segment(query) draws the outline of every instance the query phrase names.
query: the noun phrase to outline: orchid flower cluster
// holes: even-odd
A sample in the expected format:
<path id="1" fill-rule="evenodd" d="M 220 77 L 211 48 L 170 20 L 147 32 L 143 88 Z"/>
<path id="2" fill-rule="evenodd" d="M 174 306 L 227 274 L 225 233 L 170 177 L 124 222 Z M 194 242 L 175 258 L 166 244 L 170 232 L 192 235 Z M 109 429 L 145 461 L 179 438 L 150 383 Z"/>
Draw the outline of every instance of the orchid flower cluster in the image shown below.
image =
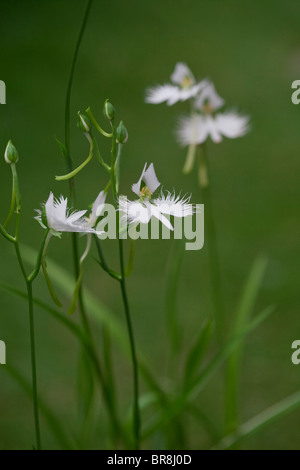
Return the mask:
<path id="1" fill-rule="evenodd" d="M 175 312 L 177 284 L 182 256 L 171 256 L 167 294 L 170 348 L 173 364 L 184 364 L 174 374 L 179 381 L 168 380 L 168 385 L 161 384 L 144 358 L 140 359 L 135 337 L 125 278 L 131 273 L 133 258 L 133 238 L 127 266 L 125 261 L 122 231 L 148 224 L 153 218 L 170 231 L 174 230 L 170 217 L 181 219 L 192 216 L 198 210 L 191 202 L 191 196 L 164 190 L 157 176 L 153 163 L 145 163 L 139 178 L 130 185 L 135 198 L 129 198 L 120 191 L 122 156 L 123 148 L 128 139 L 128 132 L 122 120 L 117 126 L 115 120 L 116 110 L 109 101 L 105 101 L 103 111 L 109 130 L 104 130 L 89 107 L 84 113 L 78 112 L 78 126 L 89 144 L 88 157 L 74 170 L 68 139 L 64 143 L 58 142 L 69 170 L 67 174 L 55 177 L 57 181 L 68 181 L 70 193 L 68 197 L 55 197 L 52 192 L 36 212 L 35 219 L 45 231 L 31 273 L 27 273 L 20 243 L 20 223 L 22 207 L 17 167 L 20 155 L 10 140 L 6 146 L 4 157 L 12 172 L 12 194 L 9 213 L 4 223 L 0 225 L 0 234 L 13 245 L 18 263 L 26 285 L 26 293 L 20 292 L 28 303 L 32 378 L 30 387 L 17 373 L 13 373 L 32 395 L 36 443 L 34 448 L 42 449 L 40 411 L 51 425 L 56 437 L 65 444 L 67 439 L 57 417 L 43 404 L 39 403 L 35 334 L 34 308 L 37 304 L 70 330 L 81 344 L 83 377 L 93 387 L 95 378 L 100 388 L 102 402 L 109 418 L 109 432 L 103 431 L 110 447 L 140 450 L 142 444 L 151 436 L 156 446 L 161 433 L 166 433 L 168 447 L 175 441 L 176 448 L 181 448 L 185 413 L 191 412 L 200 419 L 202 427 L 207 428 L 213 445 L 219 448 L 233 448 L 243 436 L 252 434 L 300 403 L 300 396 L 292 396 L 243 425 L 238 424 L 238 371 L 241 348 L 244 337 L 264 320 L 273 310 L 272 306 L 266 309 L 250 323 L 249 319 L 266 265 L 265 259 L 257 259 L 250 274 L 232 330 L 227 337 L 220 268 L 215 224 L 213 215 L 205 143 L 209 137 L 215 143 L 221 142 L 223 137 L 236 138 L 245 135 L 250 129 L 249 118 L 234 111 L 222 111 L 225 101 L 218 94 L 212 82 L 207 79 L 197 81 L 186 64 L 179 62 L 175 67 L 170 83 L 150 88 L 146 91 L 146 102 L 156 104 L 164 102 L 171 106 L 179 102 L 190 101 L 191 114 L 180 119 L 176 135 L 180 145 L 189 147 L 184 173 L 189 173 L 194 166 L 195 154 L 199 154 L 199 178 L 206 214 L 205 225 L 209 255 L 212 314 L 206 315 L 207 323 L 195 326 L 195 336 L 187 346 L 187 354 L 183 356 L 176 335 L 182 336 Z M 129 353 L 132 366 L 133 398 L 130 404 L 130 419 L 120 419 L 110 349 L 111 323 L 102 322 L 104 357 L 99 357 L 83 294 L 83 263 L 90 252 L 93 239 L 95 242 L 99 267 L 119 284 L 123 304 Z M 42 269 L 52 299 L 58 307 L 62 306 L 55 293 L 47 268 L 46 258 L 48 245 L 53 236 L 60 238 L 66 232 L 71 233 L 75 280 L 75 285 L 68 313 L 79 312 L 80 322 L 73 322 L 70 317 L 38 300 L 33 296 L 33 284 Z M 193 402 L 224 362 L 227 368 L 224 405 L 225 429 L 216 431 L 205 414 Z M 106 187 L 95 190 L 96 197 L 89 210 L 73 209 L 75 177 L 85 170 L 92 158 L 97 159 L 107 179 Z M 103 224 L 109 197 L 111 197 L 115 224 L 119 265 L 118 272 L 111 268 L 104 255 Z M 89 428 L 93 417 L 90 390 L 84 398 L 85 413 L 80 436 Z M 111 151 L 108 159 L 103 159 L 95 134 L 111 140 Z M 139 377 L 141 371 L 151 393 L 140 394 Z M 216 334 L 214 347 L 218 350 L 208 353 L 206 362 L 201 360 L 208 351 L 213 330 Z M 86 247 L 81 256 L 78 234 L 85 238 Z M 155 413 L 141 413 L 149 406 L 153 407 Z M 147 421 L 148 426 L 142 426 L 142 417 L 147 419 L 147 414 L 152 416 Z M 65 125 L 67 131 L 70 124 L 67 117 Z M 120 340 L 120 333 L 118 329 L 115 337 Z M 10 292 L 20 293 L 13 288 L 9 287 Z M 77 438 L 73 448 L 79 446 Z M 70 105 L 68 95 L 65 103 Z"/>
<path id="2" fill-rule="evenodd" d="M 76 283 L 71 304 L 68 313 L 73 313 L 79 308 L 83 322 L 84 334 L 88 337 L 90 352 L 98 374 L 108 410 L 115 428 L 114 433 L 121 434 L 120 426 L 116 421 L 115 412 L 102 375 L 99 361 L 93 347 L 93 340 L 82 297 L 83 262 L 90 252 L 92 237 L 94 237 L 99 257 L 99 264 L 103 270 L 120 283 L 129 337 L 134 379 L 133 436 L 134 448 L 140 448 L 140 418 L 137 359 L 129 307 L 124 278 L 129 271 L 125 266 L 121 234 L 124 228 L 129 232 L 131 227 L 149 223 L 153 216 L 172 232 L 173 228 L 170 217 L 182 218 L 193 215 L 195 211 L 194 205 L 190 203 L 191 195 L 181 196 L 169 191 L 157 191 L 161 185 L 156 175 L 153 163 L 144 165 L 142 172 L 137 182 L 132 184 L 131 188 L 137 199 L 131 200 L 120 194 L 120 172 L 122 150 L 128 139 L 128 133 L 123 121 L 115 126 L 115 107 L 107 100 L 104 105 L 104 114 L 111 127 L 110 132 L 103 130 L 89 107 L 85 114 L 78 112 L 78 126 L 89 143 L 89 156 L 75 169 L 71 168 L 68 174 L 56 177 L 57 181 L 70 181 L 70 197 L 73 202 L 74 177 L 80 174 L 95 156 L 107 175 L 108 181 L 106 187 L 100 190 L 89 211 L 74 209 L 68 202 L 68 197 L 61 196 L 57 199 L 51 191 L 47 200 L 36 211 L 35 219 L 45 231 L 34 271 L 27 276 L 19 244 L 19 226 L 21 211 L 21 201 L 17 170 L 19 155 L 11 140 L 7 145 L 4 156 L 12 171 L 13 179 L 13 187 L 10 213 L 4 225 L 0 225 L 0 232 L 6 239 L 14 244 L 18 261 L 27 286 L 30 318 L 32 370 L 32 381 L 37 448 L 41 448 L 34 334 L 32 285 L 41 268 L 44 274 L 50 294 L 56 305 L 61 307 L 48 274 L 45 258 L 50 240 L 53 236 L 61 238 L 63 233 L 68 232 L 73 234 L 73 249 L 75 265 Z M 102 248 L 103 218 L 106 210 L 109 189 L 112 193 L 112 204 L 117 230 L 116 237 L 118 241 L 120 261 L 120 274 L 109 267 Z M 94 129 L 103 136 L 112 140 L 111 148 L 110 163 L 105 162 L 100 152 L 97 141 L 93 133 Z M 83 254 L 79 257 L 77 238 L 78 234 L 86 237 L 86 247 Z M 7 231 L 14 214 L 17 220 L 15 236 Z M 69 148 L 59 141 L 60 149 L 68 162 Z M 128 263 L 132 263 L 132 255 Z"/>
<path id="3" fill-rule="evenodd" d="M 192 215 L 195 211 L 195 207 L 190 203 L 191 195 L 182 197 L 176 196 L 175 192 L 165 192 L 161 191 L 160 195 L 155 197 L 154 194 L 161 184 L 158 180 L 152 162 L 147 169 L 147 162 L 144 167 L 137 183 L 132 184 L 132 191 L 139 198 L 134 201 L 130 201 L 125 195 L 117 195 L 117 209 L 120 213 L 123 221 L 125 220 L 127 226 L 143 224 L 148 224 L 153 216 L 156 218 L 170 230 L 172 231 L 173 227 L 170 221 L 166 216 L 172 216 L 181 218 Z M 68 199 L 61 196 L 57 200 L 51 191 L 46 203 L 42 205 L 42 209 L 36 209 L 38 214 L 35 218 L 44 229 L 49 229 L 52 235 L 59 236 L 61 232 L 75 232 L 85 234 L 93 234 L 100 235 L 104 232 L 97 230 L 97 223 L 105 208 L 105 203 L 107 194 L 107 190 L 101 190 L 93 204 L 89 217 L 86 217 L 87 210 L 71 210 L 68 206 Z M 91 143 L 91 138 L 89 134 L 90 128 L 87 137 Z M 80 113 L 80 120 L 84 119 Z"/>
<path id="4" fill-rule="evenodd" d="M 224 137 L 233 139 L 245 135 L 250 129 L 248 116 L 244 116 L 233 110 L 221 111 L 225 103 L 224 99 L 218 94 L 213 83 L 207 79 L 203 79 L 197 82 L 189 67 L 184 63 L 178 62 L 171 76 L 171 84 L 167 84 L 149 88 L 146 92 L 145 102 L 153 104 L 157 104 L 166 102 L 169 107 L 180 101 L 190 101 L 191 107 L 191 115 L 180 118 L 176 133 L 179 144 L 184 147 L 189 145 L 189 151 L 183 171 L 188 174 L 192 169 L 195 159 L 195 147 L 203 144 L 210 137 L 214 143 L 220 143 Z"/>

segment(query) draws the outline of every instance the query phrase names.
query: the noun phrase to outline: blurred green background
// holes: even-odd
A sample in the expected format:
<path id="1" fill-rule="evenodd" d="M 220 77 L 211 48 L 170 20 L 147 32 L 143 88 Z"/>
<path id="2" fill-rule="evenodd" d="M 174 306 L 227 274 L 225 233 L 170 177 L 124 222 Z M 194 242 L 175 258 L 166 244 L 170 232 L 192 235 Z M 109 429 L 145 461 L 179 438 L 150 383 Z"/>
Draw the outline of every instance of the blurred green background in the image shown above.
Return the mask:
<path id="1" fill-rule="evenodd" d="M 299 388 L 300 367 L 291 363 L 291 343 L 300 336 L 299 320 L 300 194 L 300 108 L 291 103 L 291 82 L 300 78 L 300 4 L 298 0 L 226 1 L 221 0 L 143 1 L 138 0 L 105 2 L 95 0 L 78 60 L 72 96 L 71 130 L 73 159 L 79 164 L 87 154 L 87 144 L 76 128 L 76 112 L 90 105 L 101 121 L 103 101 L 109 97 L 128 128 L 129 140 L 124 150 L 121 190 L 130 196 L 130 185 L 136 181 L 145 162 L 154 162 L 159 178 L 166 188 L 192 192 L 192 202 L 201 203 L 195 172 L 188 176 L 181 175 L 186 151 L 179 148 L 174 138 L 174 130 L 179 115 L 188 111 L 187 104 L 181 103 L 173 107 L 145 105 L 144 100 L 145 87 L 168 80 L 176 62 L 185 61 L 198 78 L 210 77 L 226 103 L 251 116 L 252 131 L 245 138 L 208 145 L 212 176 L 213 200 L 217 222 L 228 323 L 237 303 L 242 287 L 254 259 L 258 253 L 265 253 L 270 261 L 256 311 L 272 303 L 278 305 L 275 314 L 248 338 L 242 371 L 241 420 L 245 420 Z M 67 184 L 54 182 L 54 176 L 64 172 L 65 165 L 53 136 L 64 139 L 64 98 L 72 56 L 86 3 L 78 0 L 0 0 L 0 77 L 7 85 L 7 104 L 0 107 L 0 149 L 3 154 L 8 138 L 12 138 L 20 153 L 19 173 L 23 198 L 22 241 L 36 249 L 39 245 L 43 231 L 33 219 L 35 209 L 48 197 L 50 189 L 56 194 L 67 194 Z M 128 282 L 128 290 L 137 340 L 157 377 L 164 383 L 170 380 L 166 373 L 168 334 L 164 309 L 166 270 L 172 244 L 167 241 L 138 241 L 134 270 Z M 40 391 L 71 431 L 76 433 L 79 426 L 76 398 L 76 376 L 79 347 L 75 340 L 44 312 L 36 309 L 36 318 L 39 385 Z M 211 311 L 207 254 L 205 248 L 198 252 L 185 252 L 178 293 L 178 316 L 184 335 L 183 356 L 205 317 Z M 0 371 L 0 449 L 30 448 L 34 438 L 31 403 L 2 365 Z M 0 294 L 0 339 L 6 341 L 8 361 L 30 378 L 29 336 L 26 303 L 1 289 Z M 299 410 L 242 444 L 244 449 L 299 449 Z M 120 295 L 114 282 L 100 271 L 91 256 L 85 266 L 85 284 L 122 323 L 124 319 Z M 77 180 L 78 208 L 84 208 L 92 202 L 106 181 L 99 165 L 94 160 Z M 114 346 L 114 359 L 124 414 L 131 400 L 131 368 L 120 349 Z M 222 425 L 222 383 L 214 379 L 198 400 L 218 426 Z M 1 238 L 0 279 L 25 289 L 10 246 Z M 50 256 L 72 273 L 70 236 L 64 235 L 62 241 L 54 240 L 49 251 Z M 10 171 L 3 161 L 0 173 L 1 194 L 0 214 L 2 222 L 7 214 L 10 198 Z M 191 448 L 204 448 L 210 444 L 203 429 L 193 418 L 189 418 L 187 444 Z M 103 448 L 105 423 L 101 409 L 98 426 L 93 436 L 93 448 Z M 36 295 L 51 304 L 44 280 L 41 275 L 35 287 Z M 114 242 L 104 245 L 112 266 L 118 267 Z M 56 444 L 42 420 L 44 447 L 55 448 Z M 99 328 L 95 325 L 95 334 L 100 343 Z"/>

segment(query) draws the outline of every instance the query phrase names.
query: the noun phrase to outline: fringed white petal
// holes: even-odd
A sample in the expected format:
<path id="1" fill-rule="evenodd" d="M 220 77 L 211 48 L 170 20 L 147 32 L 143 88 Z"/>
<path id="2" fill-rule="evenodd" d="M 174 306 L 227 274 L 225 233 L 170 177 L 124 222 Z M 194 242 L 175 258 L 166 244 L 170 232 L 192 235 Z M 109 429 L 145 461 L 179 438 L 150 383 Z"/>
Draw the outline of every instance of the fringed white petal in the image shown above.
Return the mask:
<path id="1" fill-rule="evenodd" d="M 86 213 L 86 211 L 75 211 L 71 213 L 68 213 L 67 204 L 67 198 L 61 196 L 59 200 L 55 200 L 52 192 L 51 192 L 47 201 L 45 204 L 45 209 L 47 221 L 47 227 L 57 232 L 70 232 L 93 233 L 97 232 L 89 225 L 88 225 L 83 217 Z M 38 215 L 36 218 L 41 224 L 41 211 L 38 211 Z"/>
<path id="2" fill-rule="evenodd" d="M 180 195 L 176 196 L 174 192 L 172 193 L 168 192 L 165 194 L 162 192 L 159 198 L 156 198 L 153 202 L 158 208 L 162 214 L 171 215 L 175 217 L 184 217 L 188 216 L 193 215 L 194 211 L 194 207 L 190 202 L 191 196 L 186 195 L 182 197 Z"/>
<path id="3" fill-rule="evenodd" d="M 199 125 L 199 115 L 193 115 L 191 116 L 181 118 L 176 132 L 178 141 L 180 145 L 185 146 L 198 143 Z"/>
<path id="4" fill-rule="evenodd" d="M 177 133 L 178 142 L 183 146 L 187 146 L 193 144 L 197 145 L 202 143 L 206 140 L 208 136 L 210 131 L 209 126 L 206 116 L 194 115 L 189 117 L 185 117 L 181 119 L 178 126 Z"/>
<path id="5" fill-rule="evenodd" d="M 237 113 L 233 111 L 222 113 L 215 115 L 215 123 L 220 133 L 229 138 L 235 138 L 240 137 L 246 134 L 250 129 L 249 122 L 249 118 L 246 116 L 242 116 Z"/>
<path id="6" fill-rule="evenodd" d="M 167 84 L 163 85 L 159 85 L 155 87 L 148 88 L 146 91 L 146 96 L 145 100 L 147 103 L 156 104 L 162 103 L 171 99 L 173 99 L 178 96 L 178 87 L 173 85 Z M 176 98 L 176 100 L 175 102 L 179 100 Z"/>
<path id="7" fill-rule="evenodd" d="M 176 133 L 178 141 L 182 146 L 187 146 L 193 144 L 197 145 L 202 143 L 209 137 L 216 143 L 220 143 L 222 140 L 222 136 L 230 138 L 236 138 L 245 135 L 249 130 L 249 117 L 241 116 L 236 113 L 231 111 L 231 112 L 220 113 L 215 116 L 209 115 L 194 115 L 190 117 L 185 117 L 180 120 Z"/>
<path id="8" fill-rule="evenodd" d="M 155 87 L 150 88 L 146 91 L 146 95 L 145 102 L 153 104 L 158 104 L 164 102 L 166 102 L 168 106 L 172 106 L 179 101 L 185 101 L 195 97 L 200 91 L 204 87 L 205 83 L 204 82 L 200 82 L 190 87 L 183 88 L 173 85 L 166 84 Z"/>
<path id="9" fill-rule="evenodd" d="M 85 210 L 81 211 L 75 211 L 73 212 L 65 219 L 68 224 L 76 224 L 77 222 L 81 223 L 83 219 L 83 218 L 87 211 Z"/>

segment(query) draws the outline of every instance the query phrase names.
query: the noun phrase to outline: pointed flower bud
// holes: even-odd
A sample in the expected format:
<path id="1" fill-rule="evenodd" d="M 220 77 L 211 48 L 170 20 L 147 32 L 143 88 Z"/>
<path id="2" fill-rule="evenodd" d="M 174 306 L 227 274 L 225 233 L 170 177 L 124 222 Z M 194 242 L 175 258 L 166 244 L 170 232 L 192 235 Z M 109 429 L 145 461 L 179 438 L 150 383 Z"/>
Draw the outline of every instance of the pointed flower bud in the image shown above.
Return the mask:
<path id="1" fill-rule="evenodd" d="M 115 111 L 116 111 L 114 107 L 109 101 L 110 100 L 106 100 L 104 104 L 103 112 L 105 116 L 109 121 L 113 121 L 115 116 Z"/>
<path id="2" fill-rule="evenodd" d="M 6 147 L 4 156 L 5 160 L 8 164 L 13 164 L 18 162 L 19 158 L 18 153 L 16 148 L 12 143 L 10 139 Z"/>
<path id="3" fill-rule="evenodd" d="M 78 120 L 77 125 L 80 130 L 85 133 L 89 133 L 91 129 L 92 125 L 92 124 L 89 118 L 84 114 L 82 114 L 79 110 L 78 113 Z"/>
<path id="4" fill-rule="evenodd" d="M 124 121 L 121 121 L 118 126 L 116 132 L 116 138 L 118 143 L 124 144 L 127 142 L 128 138 L 128 132 L 123 122 Z"/>

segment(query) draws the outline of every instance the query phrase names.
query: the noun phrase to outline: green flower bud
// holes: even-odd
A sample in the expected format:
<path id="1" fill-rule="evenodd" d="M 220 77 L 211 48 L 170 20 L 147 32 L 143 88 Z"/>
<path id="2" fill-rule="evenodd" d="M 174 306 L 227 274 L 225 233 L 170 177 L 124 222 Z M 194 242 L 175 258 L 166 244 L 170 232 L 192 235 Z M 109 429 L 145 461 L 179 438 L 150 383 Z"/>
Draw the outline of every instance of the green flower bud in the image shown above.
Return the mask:
<path id="1" fill-rule="evenodd" d="M 123 122 L 124 121 L 121 121 L 118 126 L 116 130 L 116 138 L 118 143 L 124 144 L 127 142 L 128 138 L 128 132 Z"/>
<path id="2" fill-rule="evenodd" d="M 114 120 L 115 114 L 116 111 L 114 107 L 109 101 L 110 100 L 106 100 L 104 104 L 103 112 L 105 117 L 109 120 L 112 121 Z"/>
<path id="3" fill-rule="evenodd" d="M 5 160 L 8 164 L 13 164 L 18 162 L 19 158 L 18 153 L 16 148 L 12 143 L 10 139 L 6 147 L 4 156 Z"/>
<path id="4" fill-rule="evenodd" d="M 89 133 L 91 129 L 92 125 L 92 124 L 89 118 L 84 114 L 82 114 L 79 110 L 78 113 L 78 120 L 77 125 L 80 130 L 85 133 Z"/>

